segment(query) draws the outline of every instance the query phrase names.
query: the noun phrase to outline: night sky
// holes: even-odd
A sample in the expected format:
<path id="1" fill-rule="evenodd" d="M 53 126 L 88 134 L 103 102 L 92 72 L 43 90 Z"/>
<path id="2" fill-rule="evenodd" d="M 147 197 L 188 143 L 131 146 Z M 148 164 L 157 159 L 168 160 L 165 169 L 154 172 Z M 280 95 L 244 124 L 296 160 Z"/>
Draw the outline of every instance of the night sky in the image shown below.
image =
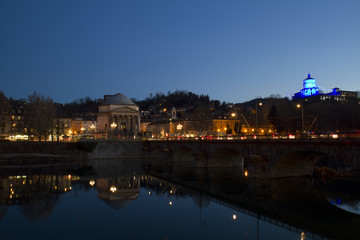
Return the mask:
<path id="1" fill-rule="evenodd" d="M 360 90 L 360 1 L 356 0 L 238 0 L 234 1 L 226 0 L 125 0 L 104 1 L 94 0 L 0 0 L 0 88 L 7 97 L 25 98 L 35 91 L 63 103 L 88 96 L 92 98 L 101 98 L 106 94 L 122 93 L 131 98 L 144 99 L 152 93 L 185 90 L 200 94 L 207 94 L 213 99 L 236 103 L 276 94 L 290 96 L 302 88 L 302 82 L 310 71 L 322 90 L 338 87 L 343 90 Z"/>

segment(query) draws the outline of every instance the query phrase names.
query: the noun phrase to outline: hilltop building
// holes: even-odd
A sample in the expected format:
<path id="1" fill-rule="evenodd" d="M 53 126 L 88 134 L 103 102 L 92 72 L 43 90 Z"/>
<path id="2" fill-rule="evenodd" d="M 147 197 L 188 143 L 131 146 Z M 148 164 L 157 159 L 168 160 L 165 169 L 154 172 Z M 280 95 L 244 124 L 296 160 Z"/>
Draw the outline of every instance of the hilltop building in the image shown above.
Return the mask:
<path id="1" fill-rule="evenodd" d="M 358 93 L 353 91 L 343 91 L 338 88 L 333 88 L 331 92 L 327 93 L 323 93 L 320 91 L 315 79 L 310 75 L 312 74 L 308 74 L 307 78 L 303 80 L 303 89 L 299 92 L 294 94 L 293 99 L 294 100 L 302 100 L 323 101 L 334 101 L 345 102 L 350 101 L 357 100 L 358 96 Z"/>

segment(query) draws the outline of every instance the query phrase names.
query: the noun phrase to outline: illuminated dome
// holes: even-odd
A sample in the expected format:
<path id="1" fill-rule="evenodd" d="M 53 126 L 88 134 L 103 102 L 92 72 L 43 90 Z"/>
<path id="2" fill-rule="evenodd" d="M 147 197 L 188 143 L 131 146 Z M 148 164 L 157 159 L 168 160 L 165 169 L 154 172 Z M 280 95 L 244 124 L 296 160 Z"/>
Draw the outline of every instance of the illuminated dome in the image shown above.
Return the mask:
<path id="1" fill-rule="evenodd" d="M 304 78 L 303 84 L 303 88 L 312 88 L 316 87 L 316 82 L 314 78 L 312 78 L 310 73 L 309 73 L 307 78 L 305 80 Z"/>
<path id="2" fill-rule="evenodd" d="M 101 104 L 104 105 L 135 105 L 135 104 L 132 100 L 120 93 L 113 95 L 109 95 L 105 96 L 105 101 Z"/>
<path id="3" fill-rule="evenodd" d="M 310 73 L 309 73 L 307 78 L 303 80 L 303 89 L 301 91 L 301 96 L 302 98 L 307 97 L 313 96 L 315 95 L 319 95 L 319 89 L 314 78 L 312 78 Z"/>

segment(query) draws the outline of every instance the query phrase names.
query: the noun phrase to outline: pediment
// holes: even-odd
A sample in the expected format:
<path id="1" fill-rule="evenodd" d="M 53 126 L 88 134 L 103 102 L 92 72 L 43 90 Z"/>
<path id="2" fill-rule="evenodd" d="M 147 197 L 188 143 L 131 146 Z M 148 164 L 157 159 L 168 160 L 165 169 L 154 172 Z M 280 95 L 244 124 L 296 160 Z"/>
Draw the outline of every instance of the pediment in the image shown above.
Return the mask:
<path id="1" fill-rule="evenodd" d="M 139 111 L 136 110 L 130 107 L 122 106 L 124 107 L 120 107 L 112 110 L 111 112 L 114 113 L 120 113 L 135 114 L 139 114 Z"/>

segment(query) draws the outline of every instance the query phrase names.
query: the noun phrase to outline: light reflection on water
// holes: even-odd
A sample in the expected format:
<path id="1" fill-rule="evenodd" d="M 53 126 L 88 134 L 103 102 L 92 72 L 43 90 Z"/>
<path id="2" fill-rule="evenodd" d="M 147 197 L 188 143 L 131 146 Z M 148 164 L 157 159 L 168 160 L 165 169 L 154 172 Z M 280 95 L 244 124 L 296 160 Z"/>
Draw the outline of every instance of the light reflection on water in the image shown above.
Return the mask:
<path id="1" fill-rule="evenodd" d="M 292 239 L 317 239 L 324 238 L 351 239 L 352 234 L 357 234 L 357 230 L 341 233 L 345 230 L 353 228 L 360 222 L 360 217 L 332 205 L 328 199 L 341 195 L 342 201 L 348 202 L 359 198 L 346 192 L 329 191 L 329 185 L 319 188 L 319 184 L 310 179 L 288 179 L 260 181 L 246 178 L 233 169 L 196 169 L 191 174 L 184 168 L 179 168 L 172 172 L 142 171 L 143 169 L 119 170 L 119 174 L 115 174 L 113 165 L 109 177 L 104 169 L 95 168 L 102 174 L 90 175 L 80 171 L 76 171 L 47 174 L 41 172 L 36 174 L 15 176 L 4 175 L 0 177 L 0 195 L 1 199 L 0 210 L 0 230 L 2 239 L 64 239 L 97 239 L 102 238 L 141 239 Z M 334 226 L 339 228 L 334 234 Z M 342 189 L 339 184 L 335 189 Z"/>

